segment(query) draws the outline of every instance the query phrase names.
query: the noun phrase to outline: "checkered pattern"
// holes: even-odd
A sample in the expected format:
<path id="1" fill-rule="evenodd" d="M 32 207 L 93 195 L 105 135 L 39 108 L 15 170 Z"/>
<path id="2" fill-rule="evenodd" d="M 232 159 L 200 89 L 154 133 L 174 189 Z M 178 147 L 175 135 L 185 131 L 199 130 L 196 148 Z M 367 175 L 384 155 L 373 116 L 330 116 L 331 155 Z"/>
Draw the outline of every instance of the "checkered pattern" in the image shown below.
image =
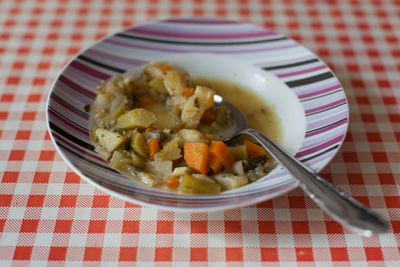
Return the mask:
<path id="1" fill-rule="evenodd" d="M 0 267 L 18 264 L 55 265 L 94 265 L 136 262 L 139 267 L 153 262 L 187 266 L 189 262 L 196 266 L 208 262 L 215 266 L 237 265 L 244 266 L 262 266 L 269 263 L 283 263 L 288 266 L 313 264 L 319 266 L 356 266 L 375 265 L 400 266 L 400 199 L 399 195 L 400 173 L 400 98 L 400 2 L 396 0 L 307 1 L 241 0 L 236 1 L 176 0 L 77 1 L 69 0 L 0 1 Z M 98 190 L 83 181 L 70 170 L 55 151 L 46 129 L 45 107 L 50 85 L 64 65 L 78 52 L 100 38 L 129 26 L 165 18 L 190 16 L 222 17 L 261 25 L 291 37 L 318 54 L 334 71 L 345 89 L 349 102 L 351 115 L 349 132 L 340 152 L 322 173 L 326 178 L 391 221 L 392 231 L 369 239 L 349 232 L 325 214 L 299 189 L 275 199 L 249 207 L 221 212 L 201 213 L 176 213 L 144 207 L 125 202 Z"/>

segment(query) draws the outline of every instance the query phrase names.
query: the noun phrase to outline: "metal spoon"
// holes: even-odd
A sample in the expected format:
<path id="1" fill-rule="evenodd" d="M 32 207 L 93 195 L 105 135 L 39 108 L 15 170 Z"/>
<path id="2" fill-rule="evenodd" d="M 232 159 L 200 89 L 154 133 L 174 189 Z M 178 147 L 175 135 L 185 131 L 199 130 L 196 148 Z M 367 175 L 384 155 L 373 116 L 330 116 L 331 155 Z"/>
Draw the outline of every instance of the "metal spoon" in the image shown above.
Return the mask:
<path id="1" fill-rule="evenodd" d="M 229 108 L 234 122 L 234 129 L 231 135 L 221 139 L 227 141 L 239 135 L 244 134 L 251 136 L 261 144 L 273 157 L 280 164 L 295 178 L 300 182 L 300 186 L 306 193 L 313 200 L 324 210 L 336 220 L 351 230 L 365 236 L 370 236 L 373 234 L 385 232 L 389 227 L 388 222 L 383 218 L 330 183 L 308 167 L 292 156 L 282 148 L 258 131 L 253 129 L 249 129 L 247 119 L 241 111 L 218 95 L 214 95 L 214 100 L 215 106 L 224 105 Z"/>

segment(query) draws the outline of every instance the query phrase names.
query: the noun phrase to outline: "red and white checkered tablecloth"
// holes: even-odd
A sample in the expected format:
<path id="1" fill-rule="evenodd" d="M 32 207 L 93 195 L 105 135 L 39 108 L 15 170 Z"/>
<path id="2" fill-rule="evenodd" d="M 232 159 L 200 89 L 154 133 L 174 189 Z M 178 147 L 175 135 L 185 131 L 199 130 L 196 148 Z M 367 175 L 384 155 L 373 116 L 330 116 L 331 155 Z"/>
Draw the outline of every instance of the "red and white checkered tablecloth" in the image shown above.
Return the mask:
<path id="1" fill-rule="evenodd" d="M 282 1 L 266 0 L 211 1 L 201 0 L 148 0 L 102 1 L 0 0 L 0 266 L 41 266 L 50 265 L 89 266 L 122 264 L 143 266 L 156 265 L 196 266 L 208 263 L 213 266 L 262 266 L 272 264 L 287 266 L 303 265 L 328 266 L 400 266 L 400 145 L 400 0 L 320 0 L 286 0 Z M 391 221 L 391 232 L 368 238 L 358 236 L 345 229 L 324 213 L 299 189 L 272 200 L 245 208 L 209 213 L 177 213 L 140 206 L 126 202 L 94 188 L 72 172 L 56 152 L 46 128 L 46 101 L 51 85 L 63 67 L 74 55 L 100 38 L 133 25 L 166 18 L 194 16 L 222 17 L 261 25 L 297 40 L 320 56 L 334 71 L 345 89 L 350 106 L 350 124 L 348 134 L 340 152 L 322 173 L 330 181 Z"/>

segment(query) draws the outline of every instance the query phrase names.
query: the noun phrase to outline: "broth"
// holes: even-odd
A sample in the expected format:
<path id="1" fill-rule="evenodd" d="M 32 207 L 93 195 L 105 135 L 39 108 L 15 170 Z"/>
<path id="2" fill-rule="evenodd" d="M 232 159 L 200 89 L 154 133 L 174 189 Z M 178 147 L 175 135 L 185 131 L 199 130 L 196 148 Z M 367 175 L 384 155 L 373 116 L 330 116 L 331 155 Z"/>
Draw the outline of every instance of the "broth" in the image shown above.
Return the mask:
<path id="1" fill-rule="evenodd" d="M 194 85 L 200 85 L 212 88 L 215 92 L 234 105 L 244 113 L 248 120 L 248 127 L 259 131 L 280 145 L 281 139 L 281 124 L 273 106 L 271 106 L 266 103 L 257 95 L 244 87 L 228 81 L 211 78 L 201 77 L 196 76 L 193 80 Z"/>

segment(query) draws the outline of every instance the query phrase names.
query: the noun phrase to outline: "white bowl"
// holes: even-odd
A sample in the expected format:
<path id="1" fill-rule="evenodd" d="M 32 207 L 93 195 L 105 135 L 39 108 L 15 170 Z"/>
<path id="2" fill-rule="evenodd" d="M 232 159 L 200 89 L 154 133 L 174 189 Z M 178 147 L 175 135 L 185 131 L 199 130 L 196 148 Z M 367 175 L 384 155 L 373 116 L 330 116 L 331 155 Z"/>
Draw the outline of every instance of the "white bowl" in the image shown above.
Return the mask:
<path id="1" fill-rule="evenodd" d="M 254 92 L 275 108 L 276 112 L 282 123 L 281 145 L 317 172 L 328 163 L 339 149 L 347 130 L 348 122 L 348 109 L 346 97 L 340 83 L 326 65 L 317 57 L 305 48 L 288 38 L 257 26 L 230 21 L 211 19 L 190 18 L 161 21 L 131 28 L 104 39 L 82 52 L 66 66 L 54 84 L 48 102 L 47 114 L 49 131 L 56 148 L 70 167 L 84 179 L 105 191 L 129 201 L 171 210 L 198 211 L 206 211 L 226 209 L 252 204 L 278 196 L 296 187 L 299 183 L 280 167 L 276 168 L 266 176 L 253 183 L 243 187 L 216 195 L 182 195 L 159 191 L 134 182 L 109 167 L 93 149 L 88 132 L 88 113 L 83 108 L 94 101 L 96 85 L 113 75 L 140 71 L 140 67 L 152 61 L 168 60 L 188 70 L 190 74 L 226 80 L 243 85 Z"/>

